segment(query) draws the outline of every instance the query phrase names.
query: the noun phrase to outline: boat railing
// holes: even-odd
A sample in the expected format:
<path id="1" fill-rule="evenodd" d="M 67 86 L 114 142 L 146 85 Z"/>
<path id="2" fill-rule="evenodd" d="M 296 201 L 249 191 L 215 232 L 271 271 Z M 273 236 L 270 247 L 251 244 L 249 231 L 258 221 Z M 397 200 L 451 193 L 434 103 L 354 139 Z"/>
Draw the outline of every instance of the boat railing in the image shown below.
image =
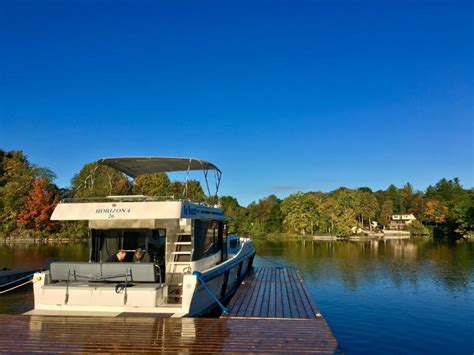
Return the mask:
<path id="1" fill-rule="evenodd" d="M 116 196 L 94 197 L 79 197 L 65 198 L 61 200 L 61 203 L 67 203 L 90 202 L 108 202 L 112 201 L 127 202 L 147 202 L 152 201 L 150 202 L 163 201 L 188 201 L 188 200 L 177 198 L 174 196 L 157 196 L 135 195 L 118 195 Z"/>
<path id="2" fill-rule="evenodd" d="M 173 196 L 158 196 L 136 195 L 113 195 L 115 196 L 95 197 L 76 197 L 64 198 L 59 202 L 64 203 L 80 203 L 103 202 L 108 202 L 112 201 L 123 202 L 156 202 L 173 201 L 177 201 L 191 203 L 200 205 L 208 207 L 218 207 L 214 205 L 200 201 L 192 201 L 192 199 Z"/>

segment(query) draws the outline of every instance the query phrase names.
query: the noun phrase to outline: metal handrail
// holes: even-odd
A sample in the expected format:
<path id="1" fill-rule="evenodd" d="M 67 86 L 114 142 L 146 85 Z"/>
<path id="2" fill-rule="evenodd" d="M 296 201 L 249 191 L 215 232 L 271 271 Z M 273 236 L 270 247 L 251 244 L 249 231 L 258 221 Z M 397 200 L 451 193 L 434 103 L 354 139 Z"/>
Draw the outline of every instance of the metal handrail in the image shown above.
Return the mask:
<path id="1" fill-rule="evenodd" d="M 126 273 L 124 274 L 115 274 L 98 277 L 94 277 L 86 276 L 78 274 L 74 271 L 74 277 L 75 281 L 77 281 L 77 277 L 82 278 L 86 280 L 95 281 L 109 281 L 114 278 L 119 277 L 125 277 L 130 276 L 130 275 Z"/>
<path id="2" fill-rule="evenodd" d="M 69 294 L 69 287 L 70 277 L 70 273 L 71 273 L 69 269 L 68 271 L 68 277 L 66 285 L 65 300 L 64 302 L 66 306 L 67 302 L 68 304 Z"/>
<path id="3" fill-rule="evenodd" d="M 161 268 L 158 264 L 154 264 L 157 269 L 158 269 L 159 275 L 159 282 L 161 286 L 162 283 Z"/>
<path id="4" fill-rule="evenodd" d="M 225 315 L 229 315 L 229 311 L 219 300 L 208 286 L 205 281 L 202 277 L 200 272 L 197 271 L 193 272 L 193 273 L 208 292 L 211 296 L 216 302 L 220 307 Z"/>
<path id="5" fill-rule="evenodd" d="M 128 300 L 128 295 L 127 291 L 128 287 L 128 269 L 126 269 L 125 282 L 124 299 L 124 304 L 125 306 Z"/>
<path id="6" fill-rule="evenodd" d="M 211 207 L 215 208 L 217 206 L 201 201 L 193 201 L 189 198 L 178 197 L 172 196 L 158 196 L 136 195 L 124 195 L 122 196 L 111 196 L 89 197 L 70 197 L 61 199 L 61 203 L 87 202 L 109 202 L 110 200 L 130 202 L 139 202 L 168 201 L 166 200 L 176 201 L 187 202 L 196 204 L 207 207 Z"/>
<path id="7" fill-rule="evenodd" d="M 81 197 L 77 197 L 65 198 L 61 200 L 61 203 L 78 202 L 84 201 L 85 202 L 104 202 L 112 200 L 123 201 L 139 201 L 137 202 L 146 201 L 152 201 L 175 200 L 181 200 L 173 196 L 157 196 L 135 195 L 125 195 L 121 196 L 115 196 Z"/>

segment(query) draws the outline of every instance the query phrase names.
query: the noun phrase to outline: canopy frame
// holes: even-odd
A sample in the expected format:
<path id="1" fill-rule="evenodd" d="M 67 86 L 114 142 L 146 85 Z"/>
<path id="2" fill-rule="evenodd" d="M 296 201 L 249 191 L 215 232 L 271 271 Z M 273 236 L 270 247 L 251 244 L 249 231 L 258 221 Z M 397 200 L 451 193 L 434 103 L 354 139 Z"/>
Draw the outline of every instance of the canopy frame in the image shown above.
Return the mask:
<path id="1" fill-rule="evenodd" d="M 217 198 L 221 180 L 222 173 L 216 165 L 207 161 L 193 158 L 156 157 L 155 157 L 120 157 L 116 158 L 103 158 L 96 161 L 96 165 L 92 172 L 85 180 L 83 184 L 86 185 L 89 178 L 93 187 L 94 177 L 95 173 L 99 165 L 108 166 L 117 170 L 134 180 L 136 177 L 147 174 L 186 171 L 185 184 L 183 191 L 183 197 L 187 200 L 188 192 L 188 187 L 189 175 L 191 170 L 203 170 L 207 190 L 209 198 L 213 197 L 210 190 L 209 183 L 209 171 L 213 170 L 216 188 L 214 196 Z M 78 188 L 82 186 L 81 184 Z"/>

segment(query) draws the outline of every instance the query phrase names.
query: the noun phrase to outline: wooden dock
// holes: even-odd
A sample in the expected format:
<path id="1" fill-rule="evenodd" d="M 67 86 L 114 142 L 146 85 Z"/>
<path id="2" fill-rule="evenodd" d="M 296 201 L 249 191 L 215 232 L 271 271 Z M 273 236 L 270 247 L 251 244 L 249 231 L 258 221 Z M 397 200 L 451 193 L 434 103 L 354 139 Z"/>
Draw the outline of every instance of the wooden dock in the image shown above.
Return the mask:
<path id="1" fill-rule="evenodd" d="M 216 353 L 245 352 L 318 353 L 331 354 L 339 351 L 337 341 L 316 307 L 296 270 L 287 268 L 256 268 L 243 282 L 229 304 L 230 314 L 219 318 L 162 318 L 149 316 L 89 317 L 0 315 L 1 330 L 0 335 L 0 353 L 26 352 L 71 353 L 98 352 L 117 353 L 145 352 L 150 353 L 157 352 Z"/>
<path id="2" fill-rule="evenodd" d="M 231 300 L 228 306 L 229 310 L 228 318 L 241 319 L 310 319 L 321 318 L 320 313 L 306 288 L 302 279 L 298 271 L 294 268 L 282 267 L 260 267 L 253 270 L 242 283 L 234 296 Z"/>

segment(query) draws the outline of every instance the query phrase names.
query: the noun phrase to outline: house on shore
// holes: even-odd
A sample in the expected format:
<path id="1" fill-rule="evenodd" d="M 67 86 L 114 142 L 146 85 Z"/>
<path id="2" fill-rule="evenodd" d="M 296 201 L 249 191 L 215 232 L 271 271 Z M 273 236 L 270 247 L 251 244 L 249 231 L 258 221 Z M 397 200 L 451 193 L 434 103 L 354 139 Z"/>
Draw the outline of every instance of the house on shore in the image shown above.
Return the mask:
<path id="1" fill-rule="evenodd" d="M 412 214 L 397 214 L 391 216 L 391 220 L 389 225 L 389 229 L 397 230 L 406 229 L 412 222 L 416 220 L 416 217 Z"/>

